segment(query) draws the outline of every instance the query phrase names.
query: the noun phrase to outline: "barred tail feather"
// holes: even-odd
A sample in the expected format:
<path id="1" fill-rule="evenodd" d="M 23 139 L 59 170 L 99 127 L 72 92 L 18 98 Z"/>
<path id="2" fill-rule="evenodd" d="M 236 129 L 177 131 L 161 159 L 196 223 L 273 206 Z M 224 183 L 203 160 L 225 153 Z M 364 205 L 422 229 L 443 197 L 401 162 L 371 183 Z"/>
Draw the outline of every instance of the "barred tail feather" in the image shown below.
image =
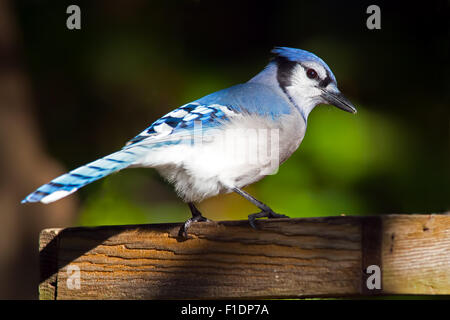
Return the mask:
<path id="1" fill-rule="evenodd" d="M 80 167 L 56 178 L 50 182 L 42 186 L 22 200 L 22 203 L 31 202 L 35 202 L 50 203 L 60 199 L 73 193 L 83 186 L 102 178 L 114 172 L 125 168 L 133 164 L 138 159 L 138 154 L 132 150 L 122 150 L 102 158 Z"/>

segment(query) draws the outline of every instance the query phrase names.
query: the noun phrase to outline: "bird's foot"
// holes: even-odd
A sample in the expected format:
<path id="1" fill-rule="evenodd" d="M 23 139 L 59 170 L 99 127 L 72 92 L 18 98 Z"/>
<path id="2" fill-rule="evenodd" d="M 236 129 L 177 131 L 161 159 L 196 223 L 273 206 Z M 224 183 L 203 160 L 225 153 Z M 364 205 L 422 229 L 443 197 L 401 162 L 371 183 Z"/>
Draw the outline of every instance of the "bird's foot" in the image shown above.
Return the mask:
<path id="1" fill-rule="evenodd" d="M 186 239 L 188 238 L 187 233 L 187 231 L 193 222 L 208 222 L 213 221 L 204 217 L 200 214 L 198 215 L 196 215 L 186 221 L 180 228 L 178 234 L 178 236 L 184 239 Z"/>
<path id="2" fill-rule="evenodd" d="M 281 214 L 276 213 L 271 210 L 262 210 L 261 212 L 253 214 L 250 214 L 248 217 L 249 223 L 253 229 L 257 229 L 255 223 L 256 219 L 259 218 L 270 218 L 268 219 L 277 218 L 289 218 L 288 216 Z"/>

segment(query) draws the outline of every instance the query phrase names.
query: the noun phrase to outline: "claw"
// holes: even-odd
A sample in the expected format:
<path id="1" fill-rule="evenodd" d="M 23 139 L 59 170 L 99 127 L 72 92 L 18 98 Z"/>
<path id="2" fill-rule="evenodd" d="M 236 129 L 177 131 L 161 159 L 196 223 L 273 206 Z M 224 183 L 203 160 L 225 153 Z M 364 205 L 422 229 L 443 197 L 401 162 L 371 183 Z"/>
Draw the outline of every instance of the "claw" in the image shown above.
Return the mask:
<path id="1" fill-rule="evenodd" d="M 186 221 L 180 228 L 178 234 L 179 237 L 186 239 L 188 238 L 187 233 L 187 231 L 190 226 L 193 222 L 206 222 L 213 221 L 204 217 L 200 214 L 198 215 L 196 215 Z"/>
<path id="2" fill-rule="evenodd" d="M 278 214 L 273 212 L 272 213 L 268 218 L 270 219 L 275 218 L 288 218 L 290 217 L 282 214 Z"/>
<path id="3" fill-rule="evenodd" d="M 248 216 L 249 223 L 250 225 L 253 229 L 257 229 L 255 223 L 256 219 L 259 218 L 263 218 L 265 217 L 270 219 L 275 218 L 290 218 L 287 216 L 282 214 L 278 214 L 270 210 L 271 211 L 261 211 L 258 213 L 252 214 Z"/>

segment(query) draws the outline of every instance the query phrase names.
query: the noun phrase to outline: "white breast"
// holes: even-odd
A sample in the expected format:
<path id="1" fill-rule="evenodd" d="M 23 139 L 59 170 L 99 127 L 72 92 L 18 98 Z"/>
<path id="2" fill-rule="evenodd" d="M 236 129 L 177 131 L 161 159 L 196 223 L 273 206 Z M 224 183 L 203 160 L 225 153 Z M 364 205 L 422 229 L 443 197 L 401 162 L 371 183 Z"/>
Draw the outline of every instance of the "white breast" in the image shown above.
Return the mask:
<path id="1" fill-rule="evenodd" d="M 194 145 L 182 144 L 158 148 L 151 151 L 135 165 L 146 167 L 154 167 L 170 182 L 174 184 L 179 196 L 187 202 L 197 202 L 220 193 L 230 193 L 232 187 L 243 187 L 259 180 L 267 175 L 276 173 L 279 165 L 287 159 L 298 148 L 305 134 L 306 125 L 299 113 L 294 111 L 294 115 L 284 115 L 279 121 L 274 121 L 270 118 L 256 118 L 252 116 L 238 116 L 229 121 L 220 129 L 212 129 L 195 141 Z"/>

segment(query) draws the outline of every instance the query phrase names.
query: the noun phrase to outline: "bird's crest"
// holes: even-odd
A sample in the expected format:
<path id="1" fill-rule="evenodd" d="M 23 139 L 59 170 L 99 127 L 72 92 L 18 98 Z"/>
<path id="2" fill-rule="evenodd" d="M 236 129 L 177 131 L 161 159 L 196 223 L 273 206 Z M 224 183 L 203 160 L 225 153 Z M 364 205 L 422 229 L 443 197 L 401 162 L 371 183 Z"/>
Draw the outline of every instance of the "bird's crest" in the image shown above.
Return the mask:
<path id="1" fill-rule="evenodd" d="M 308 51 L 300 49 L 287 47 L 275 47 L 271 52 L 275 54 L 275 58 L 280 57 L 292 62 L 296 62 L 301 63 L 310 61 L 318 63 L 324 67 L 328 72 L 333 79 L 335 80 L 334 76 L 331 70 L 325 62 L 320 58 L 314 54 Z"/>

